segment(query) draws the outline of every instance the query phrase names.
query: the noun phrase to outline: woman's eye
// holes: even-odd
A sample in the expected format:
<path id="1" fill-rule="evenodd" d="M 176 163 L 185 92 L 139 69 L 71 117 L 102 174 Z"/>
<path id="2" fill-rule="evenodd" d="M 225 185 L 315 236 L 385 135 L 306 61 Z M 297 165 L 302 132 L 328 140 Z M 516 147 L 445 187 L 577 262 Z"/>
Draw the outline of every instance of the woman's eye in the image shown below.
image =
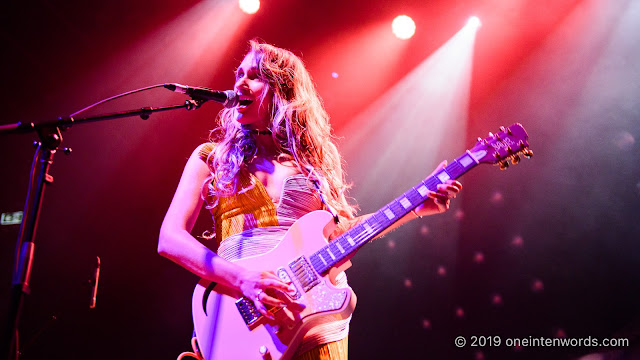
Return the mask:
<path id="1" fill-rule="evenodd" d="M 258 76 L 258 72 L 256 71 L 250 70 L 246 73 L 246 77 L 250 80 L 255 80 L 259 78 Z M 237 81 L 241 79 L 245 76 L 245 73 L 239 71 L 238 73 L 237 71 L 235 76 Z"/>

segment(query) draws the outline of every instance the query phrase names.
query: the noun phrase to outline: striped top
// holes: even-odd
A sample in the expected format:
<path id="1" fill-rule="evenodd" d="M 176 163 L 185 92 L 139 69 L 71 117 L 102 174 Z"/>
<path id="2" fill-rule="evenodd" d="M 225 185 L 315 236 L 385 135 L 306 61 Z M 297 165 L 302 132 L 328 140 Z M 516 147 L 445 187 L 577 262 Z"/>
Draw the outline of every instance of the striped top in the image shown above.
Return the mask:
<path id="1" fill-rule="evenodd" d="M 215 228 L 215 237 L 218 242 L 218 255 L 230 261 L 266 253 L 277 245 L 291 225 L 298 219 L 309 212 L 322 209 L 323 205 L 319 195 L 310 186 L 305 175 L 298 174 L 287 177 L 283 182 L 281 195 L 277 205 L 272 201 L 261 181 L 248 171 L 240 171 L 239 176 L 239 190 L 237 194 L 227 197 L 216 197 L 210 194 L 205 194 L 205 201 L 212 215 Z M 315 327 L 307 334 L 297 352 L 302 353 L 318 345 L 343 339 L 347 336 L 350 318 Z M 200 158 L 206 163 L 209 153 L 213 150 L 214 144 L 208 143 L 200 150 Z M 346 287 L 348 282 L 343 271 L 336 279 L 338 287 Z"/>

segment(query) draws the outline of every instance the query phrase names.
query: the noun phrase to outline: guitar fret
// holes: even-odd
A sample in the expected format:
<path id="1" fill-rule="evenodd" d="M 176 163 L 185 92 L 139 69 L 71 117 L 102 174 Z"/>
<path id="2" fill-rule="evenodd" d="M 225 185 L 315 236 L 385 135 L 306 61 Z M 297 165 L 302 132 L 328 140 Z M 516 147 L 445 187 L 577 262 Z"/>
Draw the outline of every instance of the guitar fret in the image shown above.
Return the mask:
<path id="1" fill-rule="evenodd" d="M 319 255 L 323 262 L 326 266 L 330 266 L 330 262 L 331 262 L 329 255 L 327 253 L 328 250 L 325 248 L 323 248 L 321 253 Z"/>
<path id="2" fill-rule="evenodd" d="M 461 175 L 466 171 L 466 167 L 471 165 L 475 167 L 475 164 L 471 158 L 470 160 L 468 155 L 467 155 L 455 160 L 450 164 L 446 167 L 447 171 L 451 176 L 451 178 L 455 179 Z M 465 161 L 466 165 L 466 166 L 462 163 L 459 161 Z M 467 162 L 470 161 L 472 162 Z"/>
<path id="3" fill-rule="evenodd" d="M 469 166 L 475 166 L 476 164 L 472 162 L 468 164 L 465 160 L 465 159 L 470 157 L 466 155 L 452 162 L 450 165 L 451 166 L 453 171 L 450 173 L 455 173 L 456 174 L 456 178 L 462 174 Z"/>
<path id="4" fill-rule="evenodd" d="M 379 211 L 372 215 L 370 219 L 374 220 L 376 224 L 386 224 L 388 221 L 389 220 L 387 216 L 383 215 L 384 214 Z"/>
<path id="5" fill-rule="evenodd" d="M 358 234 L 360 235 L 356 236 L 356 242 L 358 245 L 356 246 L 359 246 L 365 243 L 365 240 L 367 240 L 367 237 L 362 234 Z"/>
<path id="6" fill-rule="evenodd" d="M 403 197 L 399 202 L 405 209 L 408 209 L 412 206 L 411 201 L 410 201 L 405 197 Z"/>
<path id="7" fill-rule="evenodd" d="M 438 179 L 432 176 L 425 180 L 424 184 L 432 191 L 437 191 L 437 185 L 441 183 Z"/>
<path id="8" fill-rule="evenodd" d="M 424 198 L 416 189 L 412 188 L 411 189 L 406 192 L 405 191 L 405 196 L 411 201 L 412 205 L 411 209 L 415 208 L 417 206 L 424 201 Z"/>
<path id="9" fill-rule="evenodd" d="M 392 223 L 383 214 L 378 211 L 378 212 L 374 213 L 367 221 L 368 225 L 370 226 L 372 230 L 372 235 L 373 233 L 377 234 L 383 230 L 387 227 Z"/>
<path id="10" fill-rule="evenodd" d="M 385 220 L 383 223 L 377 222 L 370 224 L 371 226 L 371 230 L 368 235 L 371 236 L 377 235 L 382 229 L 386 228 L 387 227 L 383 225 L 387 222 Z"/>
<path id="11" fill-rule="evenodd" d="M 474 166 L 478 164 L 479 164 L 478 160 L 473 157 L 469 150 L 466 151 L 466 152 L 455 160 L 457 162 L 466 169 Z"/>
<path id="12" fill-rule="evenodd" d="M 340 243 L 347 253 L 349 253 L 354 250 L 354 245 L 353 245 L 347 241 L 347 239 L 343 237 L 339 237 L 339 238 L 335 240 L 340 242 Z"/>
<path id="13" fill-rule="evenodd" d="M 370 234 L 371 233 L 373 232 L 373 228 L 370 226 L 368 222 L 364 222 L 363 225 L 364 229 L 365 227 L 366 232 Z"/>
<path id="14" fill-rule="evenodd" d="M 373 230 L 365 220 L 358 228 L 358 233 L 355 238 L 357 244 L 361 244 L 365 242 L 367 238 L 371 236 L 371 234 L 370 230 Z"/>
<path id="15" fill-rule="evenodd" d="M 355 243 L 353 238 L 347 234 L 345 237 L 347 241 L 348 241 L 351 246 L 355 246 L 357 244 Z"/>
<path id="16" fill-rule="evenodd" d="M 404 212 L 404 210 L 397 201 L 394 201 L 388 205 L 388 208 L 398 217 L 404 216 L 403 215 L 407 212 Z"/>
<path id="17" fill-rule="evenodd" d="M 318 261 L 318 257 L 317 256 L 315 257 L 311 257 L 309 258 L 312 265 L 315 269 L 316 269 L 320 268 L 322 264 Z"/>
<path id="18" fill-rule="evenodd" d="M 328 249 L 329 248 L 325 248 L 324 250 L 327 255 L 324 256 L 326 257 L 322 257 L 326 260 L 326 265 L 327 269 L 334 265 L 335 262 L 334 261 L 332 258 L 331 253 Z"/>
<path id="19" fill-rule="evenodd" d="M 442 183 L 443 183 L 451 178 L 450 174 L 446 171 L 446 167 L 445 169 L 443 169 L 437 174 L 434 176 Z"/>
<path id="20" fill-rule="evenodd" d="M 429 190 L 426 185 L 422 184 L 416 190 L 419 192 L 422 197 L 426 197 L 429 191 Z"/>
<path id="21" fill-rule="evenodd" d="M 337 259 L 336 258 L 332 251 L 331 250 L 331 245 L 330 243 L 327 249 L 328 254 L 329 254 L 332 259 L 333 260 Z"/>

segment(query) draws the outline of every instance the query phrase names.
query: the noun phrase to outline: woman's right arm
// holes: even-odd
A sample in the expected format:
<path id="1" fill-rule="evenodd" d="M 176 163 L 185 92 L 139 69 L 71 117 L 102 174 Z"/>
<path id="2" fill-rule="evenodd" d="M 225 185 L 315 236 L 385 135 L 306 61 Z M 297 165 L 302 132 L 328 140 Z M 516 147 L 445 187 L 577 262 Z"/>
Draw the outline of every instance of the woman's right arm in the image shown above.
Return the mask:
<path id="1" fill-rule="evenodd" d="M 287 292 L 288 286 L 279 280 L 276 275 L 271 272 L 265 272 L 249 271 L 242 267 L 226 260 L 219 256 L 192 236 L 191 232 L 199 214 L 203 203 L 201 188 L 210 173 L 207 165 L 200 158 L 201 145 L 191 155 L 185 167 L 181 178 L 163 222 L 160 231 L 158 247 L 158 253 L 180 265 L 201 278 L 226 285 L 239 290 L 248 298 L 253 299 L 261 312 L 265 311 L 262 301 L 272 305 L 281 305 L 282 301 L 267 295 L 264 291 L 268 287 Z"/>
<path id="2" fill-rule="evenodd" d="M 239 288 L 239 275 L 242 270 L 239 266 L 224 260 L 192 236 L 191 232 L 204 202 L 201 196 L 201 188 L 210 173 L 206 164 L 198 157 L 202 144 L 191 155 L 185 167 L 181 178 L 163 222 L 160 231 L 158 247 L 158 253 L 180 265 L 200 277 L 212 281 Z"/>

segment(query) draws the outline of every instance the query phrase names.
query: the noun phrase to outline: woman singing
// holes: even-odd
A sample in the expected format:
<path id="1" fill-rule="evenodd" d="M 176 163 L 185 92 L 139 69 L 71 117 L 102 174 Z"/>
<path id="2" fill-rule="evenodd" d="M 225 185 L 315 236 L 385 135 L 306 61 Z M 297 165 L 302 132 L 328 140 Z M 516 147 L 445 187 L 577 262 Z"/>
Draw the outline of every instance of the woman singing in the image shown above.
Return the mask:
<path id="1" fill-rule="evenodd" d="M 263 253 L 276 246 L 289 227 L 298 219 L 311 211 L 323 209 L 333 212 L 340 222 L 330 239 L 354 226 L 366 216 L 356 217 L 354 207 L 347 202 L 345 195 L 347 189 L 340 155 L 333 141 L 328 117 L 311 77 L 300 59 L 289 51 L 256 41 L 250 41 L 250 49 L 237 69 L 234 89 L 240 99 L 238 105 L 219 113 L 217 128 L 212 132 L 210 141 L 196 148 L 187 163 L 160 230 L 158 252 L 201 278 L 227 286 L 251 300 L 262 315 L 270 316 L 266 306 L 286 306 L 292 300 L 272 295 L 278 292 L 291 294 L 296 291 L 291 284 L 279 279 L 273 271 L 249 271 L 232 261 Z M 296 350 L 295 359 L 347 359 L 347 340 L 350 317 L 315 327 L 307 333 Z M 460 182 L 449 180 L 438 186 L 438 191 L 430 193 L 429 199 L 391 227 L 396 227 L 414 218 L 446 211 L 450 201 L 461 189 Z M 210 241 L 214 245 L 206 246 L 190 234 L 200 210 L 204 204 L 213 216 L 214 228 Z M 334 279 L 336 287 L 347 287 L 346 276 L 342 273 Z"/>

